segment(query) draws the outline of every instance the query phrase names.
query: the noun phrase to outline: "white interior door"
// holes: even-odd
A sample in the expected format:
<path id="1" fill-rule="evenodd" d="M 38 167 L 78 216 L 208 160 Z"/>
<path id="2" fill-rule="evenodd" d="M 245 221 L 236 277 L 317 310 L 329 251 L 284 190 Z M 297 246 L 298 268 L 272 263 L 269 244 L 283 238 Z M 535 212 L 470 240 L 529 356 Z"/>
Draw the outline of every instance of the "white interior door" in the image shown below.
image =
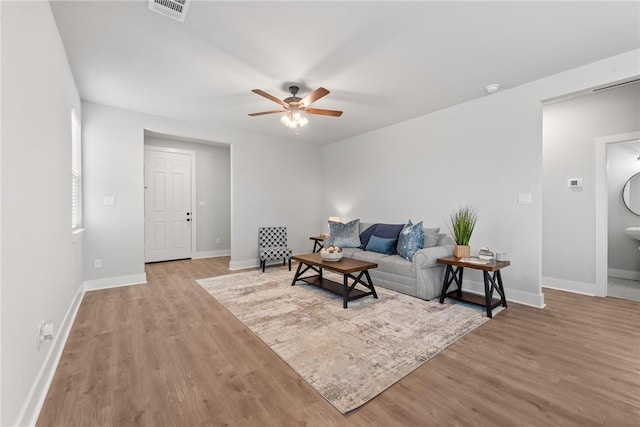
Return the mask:
<path id="1" fill-rule="evenodd" d="M 191 156 L 188 154 L 145 149 L 145 262 L 152 262 L 191 258 L 191 230 L 193 213 L 191 211 Z"/>

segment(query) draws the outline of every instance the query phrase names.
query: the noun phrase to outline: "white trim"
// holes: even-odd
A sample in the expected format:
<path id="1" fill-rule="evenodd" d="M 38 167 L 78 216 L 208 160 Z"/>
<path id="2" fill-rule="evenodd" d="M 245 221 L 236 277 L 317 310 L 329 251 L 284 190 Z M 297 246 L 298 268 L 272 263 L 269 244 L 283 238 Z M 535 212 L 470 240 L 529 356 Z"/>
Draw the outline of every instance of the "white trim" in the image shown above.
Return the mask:
<path id="1" fill-rule="evenodd" d="M 234 144 L 229 144 L 229 154 L 230 186 L 230 219 L 229 223 L 230 231 L 230 256 L 229 269 L 234 270 L 233 252 L 235 236 L 234 223 L 235 223 L 234 218 L 235 217 L 234 212 L 234 150 Z"/>
<path id="2" fill-rule="evenodd" d="M 85 292 L 96 290 L 113 288 L 125 286 L 147 284 L 146 273 L 138 274 L 121 276 L 92 280 L 83 282 L 83 288 Z"/>
<path id="3" fill-rule="evenodd" d="M 587 283 L 555 278 L 549 277 L 543 277 L 543 287 L 553 289 L 575 293 L 592 296 L 595 296 L 596 285 L 592 283 Z"/>
<path id="4" fill-rule="evenodd" d="M 57 367 L 59 363 L 72 326 L 84 296 L 84 291 L 81 285 L 75 295 L 60 325 L 59 329 L 31 388 L 17 419 L 16 425 L 25 426 L 35 426 L 51 384 Z"/>
<path id="5" fill-rule="evenodd" d="M 0 423 L 3 418 L 2 402 L 4 401 L 2 397 L 3 395 L 3 383 L 4 385 L 2 370 L 3 363 L 2 358 L 3 350 L 2 341 L 0 338 Z M 0 102 L 0 146 L 3 146 L 2 137 L 2 102 Z M 2 43 L 0 43 L 0 83 L 2 82 L 2 65 L 3 61 L 2 50 Z M 0 267 L 0 307 L 2 307 L 2 272 Z M 2 11 L 3 7 L 2 2 L 0 2 L 0 36 L 2 33 Z M 2 217 L 1 212 L 2 199 L 0 196 L 0 224 L 2 224 L 1 217 Z M 2 239 L 0 239 L 0 259 L 2 259 L 2 245 L 1 243 Z M 0 331 L 3 330 L 2 323 L 2 316 L 0 316 Z M 2 98 L 2 84 L 0 84 L 0 101 Z M 2 236 L 2 228 L 0 225 L 0 236 Z M 0 178 L 0 189 L 1 185 L 2 179 Z M 3 176 L 0 172 L 0 177 Z M 0 166 L 2 163 L 0 160 Z M 1 161 L 1 154 L 0 159 Z M 1 166 L 0 171 L 1 172 Z"/>
<path id="6" fill-rule="evenodd" d="M 229 270 L 238 270 L 250 268 L 258 268 L 260 265 L 259 261 L 257 259 L 253 260 L 235 261 L 230 261 L 229 266 Z M 278 265 L 278 264 L 282 265 L 282 259 L 273 261 L 265 263 L 267 266 Z M 292 266 L 295 261 L 292 260 Z"/>
<path id="7" fill-rule="evenodd" d="M 259 262 L 257 262 L 257 259 L 250 259 L 252 260 L 234 261 L 230 261 L 229 266 L 229 270 L 238 270 L 242 269 L 258 267 L 259 266 Z"/>
<path id="8" fill-rule="evenodd" d="M 608 144 L 632 141 L 640 139 L 640 132 L 630 132 L 632 133 L 619 134 L 595 138 L 595 253 L 595 258 L 594 262 L 595 272 L 595 280 L 594 295 L 603 297 L 607 296 L 608 250 L 608 201 L 606 148 Z"/>
<path id="9" fill-rule="evenodd" d="M 196 151 L 165 147 L 144 145 L 144 151 L 157 151 L 169 153 L 185 154 L 190 156 L 191 182 L 191 194 L 190 196 L 191 202 L 191 258 L 197 251 L 197 208 L 196 179 Z M 146 240 L 145 242 L 145 250 L 146 248 Z"/>
<path id="10" fill-rule="evenodd" d="M 634 271 L 626 270 L 610 268 L 608 270 L 608 276 L 611 277 L 624 279 L 636 281 L 640 281 L 640 271 Z"/>
<path id="11" fill-rule="evenodd" d="M 76 243 L 78 241 L 82 239 L 85 228 L 77 228 L 73 230 L 72 231 L 72 243 Z"/>
<path id="12" fill-rule="evenodd" d="M 544 293 L 535 294 L 505 287 L 505 291 L 507 302 L 507 304 L 512 303 L 516 303 L 541 309 L 545 307 L 544 297 Z M 484 296 L 484 284 L 480 282 L 464 280 L 463 285 L 463 291 Z M 494 295 L 495 297 L 495 290 Z"/>
<path id="13" fill-rule="evenodd" d="M 230 249 L 223 249 L 225 250 L 204 251 L 200 251 L 193 254 L 192 259 L 212 258 L 215 257 L 229 256 L 231 254 Z"/>

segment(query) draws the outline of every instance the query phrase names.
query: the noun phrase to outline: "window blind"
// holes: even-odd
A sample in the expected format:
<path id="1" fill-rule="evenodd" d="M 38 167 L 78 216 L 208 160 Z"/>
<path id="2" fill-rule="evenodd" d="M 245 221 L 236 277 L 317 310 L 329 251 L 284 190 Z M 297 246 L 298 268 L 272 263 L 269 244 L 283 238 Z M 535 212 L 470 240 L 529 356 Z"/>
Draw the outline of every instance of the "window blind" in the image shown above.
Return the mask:
<path id="1" fill-rule="evenodd" d="M 81 143 L 81 124 L 76 112 L 72 108 L 71 115 L 71 134 L 72 138 L 71 151 L 71 190 L 72 216 L 71 220 L 72 230 L 80 228 L 82 224 L 82 166 Z"/>

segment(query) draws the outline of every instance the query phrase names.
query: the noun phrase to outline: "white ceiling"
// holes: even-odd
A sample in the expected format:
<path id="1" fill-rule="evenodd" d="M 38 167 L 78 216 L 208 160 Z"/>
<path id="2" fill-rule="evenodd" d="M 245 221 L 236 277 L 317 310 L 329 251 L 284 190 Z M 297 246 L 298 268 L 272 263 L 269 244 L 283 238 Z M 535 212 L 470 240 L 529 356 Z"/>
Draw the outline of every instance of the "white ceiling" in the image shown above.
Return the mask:
<path id="1" fill-rule="evenodd" d="M 590 1 L 500 2 L 378 2 L 310 2 L 246 2 L 192 1 L 184 24 L 147 10 L 147 0 L 129 1 L 50 1 L 82 99 L 89 101 L 167 117 L 208 122 L 228 128 L 318 144 L 333 142 L 487 95 L 483 88 L 490 83 L 501 83 L 501 90 L 640 47 L 640 2 Z M 278 105 L 250 92 L 257 87 L 279 98 L 285 98 L 291 82 L 301 86 L 301 98 L 321 85 L 332 92 L 312 106 L 345 111 L 341 118 L 312 115 L 298 137 L 280 123 L 278 115 L 248 117 L 248 113 L 278 109 Z"/>

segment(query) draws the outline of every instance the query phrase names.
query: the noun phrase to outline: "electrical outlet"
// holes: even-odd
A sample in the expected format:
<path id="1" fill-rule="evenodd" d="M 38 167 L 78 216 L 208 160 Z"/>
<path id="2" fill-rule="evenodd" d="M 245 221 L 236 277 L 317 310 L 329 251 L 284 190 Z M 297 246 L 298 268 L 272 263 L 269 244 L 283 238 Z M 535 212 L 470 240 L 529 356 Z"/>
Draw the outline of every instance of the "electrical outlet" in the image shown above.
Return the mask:
<path id="1" fill-rule="evenodd" d="M 46 341 L 52 341 L 54 337 L 54 330 L 53 323 L 46 323 L 43 319 L 38 326 L 37 330 L 38 334 L 37 348 L 39 350 L 42 343 Z"/>
<path id="2" fill-rule="evenodd" d="M 102 263 L 101 259 L 95 259 L 94 262 L 94 268 L 99 269 L 97 268 L 102 268 Z"/>

